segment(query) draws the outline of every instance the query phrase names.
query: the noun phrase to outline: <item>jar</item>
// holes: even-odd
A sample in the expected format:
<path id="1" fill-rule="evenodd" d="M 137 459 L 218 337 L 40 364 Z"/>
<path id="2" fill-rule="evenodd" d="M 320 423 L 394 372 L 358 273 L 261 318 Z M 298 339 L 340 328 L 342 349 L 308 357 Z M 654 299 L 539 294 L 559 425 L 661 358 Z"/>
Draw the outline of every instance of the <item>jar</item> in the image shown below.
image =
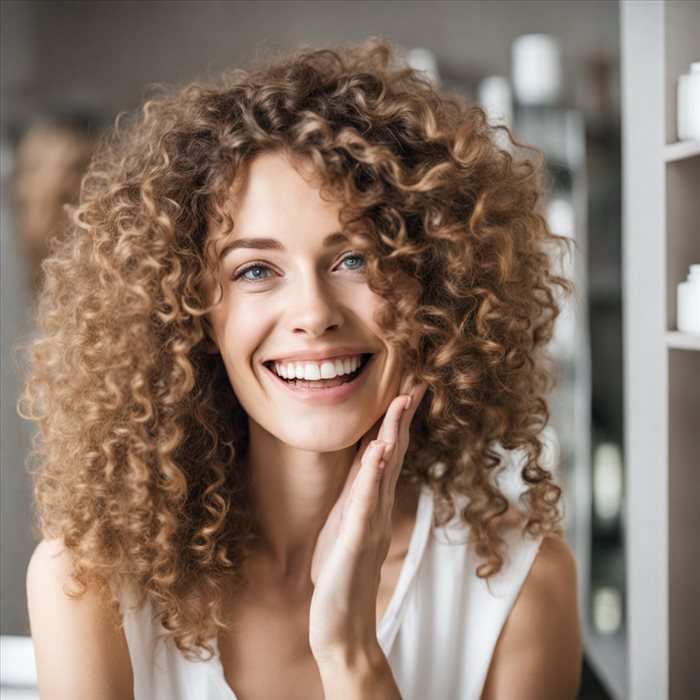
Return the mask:
<path id="1" fill-rule="evenodd" d="M 678 330 L 683 332 L 700 335 L 700 264 L 692 264 L 686 281 L 679 283 L 677 290 L 677 326 Z"/>
<path id="2" fill-rule="evenodd" d="M 695 140 L 700 141 L 700 62 L 695 62 L 691 64 L 689 72 L 680 76 L 678 83 L 677 104 L 677 128 L 679 140 Z"/>

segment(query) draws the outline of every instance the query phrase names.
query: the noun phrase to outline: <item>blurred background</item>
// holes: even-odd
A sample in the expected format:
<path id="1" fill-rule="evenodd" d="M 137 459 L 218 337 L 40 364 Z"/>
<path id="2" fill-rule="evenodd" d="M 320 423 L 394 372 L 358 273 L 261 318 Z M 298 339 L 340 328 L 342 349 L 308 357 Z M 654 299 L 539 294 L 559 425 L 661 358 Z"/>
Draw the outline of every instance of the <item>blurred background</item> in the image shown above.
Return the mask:
<path id="1" fill-rule="evenodd" d="M 459 92 L 484 105 L 493 121 L 510 125 L 518 139 L 544 151 L 551 184 L 543 208 L 553 230 L 576 240 L 577 253 L 563 265 L 578 287 L 560 319 L 553 347 L 563 379 L 552 400 L 552 427 L 559 445 L 559 479 L 565 490 L 565 533 L 578 561 L 581 617 L 585 633 L 585 669 L 580 698 L 631 698 L 628 630 L 629 569 L 625 432 L 626 427 L 623 357 L 623 225 L 621 49 L 635 21 L 641 22 L 653 42 L 659 30 L 661 46 L 650 53 L 666 61 L 665 38 L 670 30 L 683 35 L 674 55 L 676 73 L 662 80 L 659 104 L 675 101 L 675 80 L 682 66 L 699 59 L 700 16 L 697 2 L 540 1 L 536 0 L 490 1 L 217 2 L 211 1 L 110 2 L 3 1 L 1 5 L 0 209 L 2 241 L 2 324 L 0 632 L 3 636 L 3 667 L 8 668 L 29 632 L 24 587 L 25 568 L 36 540 L 29 480 L 24 465 L 33 429 L 17 416 L 15 404 L 21 381 L 11 355 L 12 344 L 31 333 L 31 318 L 38 268 L 49 236 L 64 223 L 63 204 L 76 201 L 80 178 L 100 132 L 112 123 L 118 112 L 138 107 L 150 83 L 182 83 L 211 76 L 268 51 L 381 37 L 398 45 L 409 63 L 446 89 Z M 680 174 L 682 197 L 697 180 L 697 153 L 691 149 Z M 681 383 L 696 372 L 699 354 L 685 337 L 693 359 L 680 361 Z M 700 261 L 695 243 L 688 253 L 687 264 Z M 656 8 L 637 17 L 630 4 Z M 19 675 L 2 682 L 19 689 L 24 681 Z M 664 545 L 654 561 L 664 566 L 668 552 Z M 643 54 L 643 44 L 629 47 L 633 59 Z M 663 270 L 664 300 L 672 297 Z M 653 12 L 661 13 L 661 29 L 655 28 Z M 677 140 L 669 131 L 659 145 Z M 657 515 L 662 522 L 668 512 L 665 504 Z M 664 318 L 663 330 L 675 327 Z"/>

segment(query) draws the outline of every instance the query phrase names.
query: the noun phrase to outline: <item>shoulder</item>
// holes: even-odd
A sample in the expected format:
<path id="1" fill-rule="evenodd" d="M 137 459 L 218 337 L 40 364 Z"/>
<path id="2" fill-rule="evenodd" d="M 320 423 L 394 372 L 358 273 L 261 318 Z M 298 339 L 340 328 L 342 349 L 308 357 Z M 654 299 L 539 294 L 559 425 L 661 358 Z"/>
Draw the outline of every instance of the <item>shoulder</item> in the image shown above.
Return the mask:
<path id="1" fill-rule="evenodd" d="M 520 594 L 520 598 L 531 596 L 539 598 L 544 595 L 548 598 L 553 595 L 558 599 L 573 597 L 575 599 L 577 581 L 576 572 L 576 563 L 572 551 L 562 537 L 550 536 L 543 539 L 536 557 Z"/>
<path id="2" fill-rule="evenodd" d="M 72 560 L 69 553 L 58 540 L 43 539 L 35 548 L 29 563 L 27 574 L 27 583 L 29 592 L 46 584 L 56 583 L 59 579 L 65 586 L 71 579 Z"/>
<path id="3" fill-rule="evenodd" d="M 72 578 L 72 557 L 59 541 L 43 540 L 35 549 L 27 571 L 27 597 L 40 691 L 43 696 L 54 698 L 96 697 L 120 699 L 132 697 L 132 670 L 125 638 L 117 617 L 109 604 L 89 589 L 79 598 L 70 596 L 78 590 Z"/>
<path id="4" fill-rule="evenodd" d="M 576 697 L 580 680 L 582 654 L 578 607 L 576 565 L 572 552 L 566 543 L 560 537 L 545 537 L 533 564 L 502 630 L 494 652 L 482 699 L 507 697 L 519 700 L 563 699 Z"/>

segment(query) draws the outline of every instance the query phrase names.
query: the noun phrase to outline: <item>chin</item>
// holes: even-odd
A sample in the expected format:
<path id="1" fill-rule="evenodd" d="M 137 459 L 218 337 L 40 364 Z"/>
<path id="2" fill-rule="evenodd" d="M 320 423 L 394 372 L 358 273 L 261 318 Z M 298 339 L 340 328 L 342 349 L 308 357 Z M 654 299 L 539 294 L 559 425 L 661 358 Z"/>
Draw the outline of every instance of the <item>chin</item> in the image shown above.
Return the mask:
<path id="1" fill-rule="evenodd" d="M 355 445 L 365 433 L 361 431 L 330 431 L 310 430 L 298 432 L 293 435 L 280 435 L 279 439 L 291 448 L 316 453 L 322 453 L 335 452 L 346 449 Z"/>

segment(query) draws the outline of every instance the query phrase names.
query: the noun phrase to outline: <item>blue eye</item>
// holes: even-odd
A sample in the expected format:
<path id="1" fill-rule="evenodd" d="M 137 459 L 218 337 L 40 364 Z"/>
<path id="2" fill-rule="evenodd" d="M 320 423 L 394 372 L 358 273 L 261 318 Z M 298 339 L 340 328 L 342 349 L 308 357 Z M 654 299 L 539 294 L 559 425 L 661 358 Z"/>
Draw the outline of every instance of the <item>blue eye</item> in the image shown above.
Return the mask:
<path id="1" fill-rule="evenodd" d="M 234 280 L 244 279 L 245 281 L 254 282 L 263 281 L 267 279 L 267 275 L 262 275 L 261 273 L 269 273 L 269 267 L 259 264 L 252 264 L 237 272 L 234 276 Z M 255 273 L 250 276 L 246 276 L 250 273 Z"/>
<path id="2" fill-rule="evenodd" d="M 347 269 L 352 270 L 357 270 L 361 269 L 366 266 L 366 259 L 364 255 L 357 253 L 353 253 L 346 256 L 341 262 L 354 261 L 356 263 L 348 265 Z"/>

